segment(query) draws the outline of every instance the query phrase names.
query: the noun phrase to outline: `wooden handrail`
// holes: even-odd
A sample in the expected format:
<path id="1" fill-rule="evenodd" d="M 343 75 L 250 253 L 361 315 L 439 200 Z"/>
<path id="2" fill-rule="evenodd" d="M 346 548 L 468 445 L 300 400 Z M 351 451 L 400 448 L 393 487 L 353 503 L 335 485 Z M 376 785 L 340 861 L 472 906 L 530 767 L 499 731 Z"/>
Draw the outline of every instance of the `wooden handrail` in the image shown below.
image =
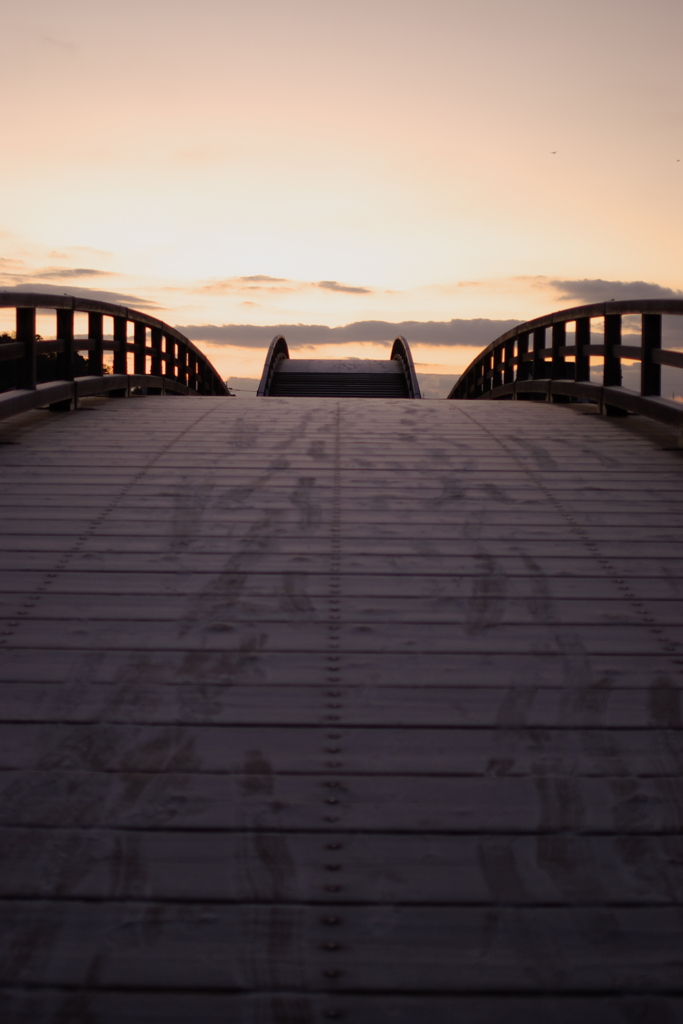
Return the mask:
<path id="1" fill-rule="evenodd" d="M 12 385 L 0 389 L 5 394 L 15 391 L 37 391 L 36 359 L 39 354 L 57 353 L 52 381 L 74 381 L 76 352 L 88 352 L 87 377 L 105 379 L 105 386 L 99 387 L 98 394 L 122 389 L 108 386 L 113 377 L 142 380 L 134 385 L 156 393 L 165 391 L 230 397 L 230 392 L 213 365 L 196 345 L 173 327 L 144 313 L 116 304 L 73 296 L 38 293 L 0 292 L 0 308 L 16 308 L 16 340 L 0 343 L 0 363 L 14 361 Z M 50 342 L 36 339 L 36 309 L 54 310 L 56 315 L 56 338 Z M 77 311 L 88 313 L 88 339 L 74 337 L 74 315 Z M 114 375 L 104 374 L 103 352 L 112 352 L 114 356 Z M 103 319 L 106 315 L 113 320 L 113 340 L 104 340 Z M 127 374 L 127 357 L 130 352 L 134 359 L 134 375 Z M 128 337 L 128 323 L 134 323 L 134 339 Z M 151 364 L 147 372 L 148 356 Z"/>
<path id="2" fill-rule="evenodd" d="M 637 412 L 683 429 L 683 404 L 661 399 L 661 365 L 683 368 L 683 353 L 662 349 L 662 315 L 683 315 L 683 300 L 644 299 L 591 304 L 559 311 L 518 325 L 495 340 L 477 355 L 455 384 L 448 399 L 499 399 L 541 394 L 549 400 L 587 400 L 597 402 L 607 414 Z M 622 344 L 622 316 L 634 314 L 641 315 L 641 342 L 639 346 Z M 622 358 L 641 362 L 641 379 L 639 392 L 622 387 Z M 590 383 L 590 355 L 599 355 L 604 359 L 602 384 Z M 604 318 L 602 345 L 591 344 L 591 321 L 595 318 Z M 574 345 L 566 345 L 566 323 L 576 324 Z M 552 344 L 547 346 L 546 333 L 551 328 Z M 565 356 L 574 356 L 574 363 L 567 362 Z"/>

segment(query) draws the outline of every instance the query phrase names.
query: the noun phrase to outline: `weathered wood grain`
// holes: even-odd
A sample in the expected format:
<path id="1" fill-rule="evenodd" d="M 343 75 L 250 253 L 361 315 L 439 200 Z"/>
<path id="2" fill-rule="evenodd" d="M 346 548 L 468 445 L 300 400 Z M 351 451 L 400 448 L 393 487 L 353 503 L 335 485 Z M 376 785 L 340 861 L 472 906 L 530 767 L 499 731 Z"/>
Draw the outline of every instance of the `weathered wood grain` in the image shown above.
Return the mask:
<path id="1" fill-rule="evenodd" d="M 556 988 L 577 992 L 666 991 L 680 986 L 680 964 L 670 956 L 680 937 L 680 915 L 674 908 L 656 907 L 564 908 L 478 907 L 331 907 L 329 912 L 317 907 L 125 902 L 43 901 L 9 901 L 1 908 L 5 927 L 0 939 L 6 982 L 101 987 L 219 988 L 236 990 L 292 988 L 309 992 L 329 988 L 325 970 L 340 970 L 334 986 L 338 990 L 411 992 L 423 987 L 432 992 L 523 991 Z M 95 934 L 103 937 L 96 947 L 89 938 Z"/>
<path id="2" fill-rule="evenodd" d="M 0 1007 L 9 1023 L 307 1024 L 340 1017 L 356 1024 L 611 1024 L 681 1019 L 680 908 L 683 895 L 683 632 L 683 458 L 628 425 L 541 404 L 268 399 L 251 404 L 146 398 L 3 428 L 0 464 Z"/>
<path id="3" fill-rule="evenodd" d="M 0 897 L 19 897 L 203 901 L 367 904 L 568 905 L 668 905 L 683 898 L 683 838 L 679 835 L 654 836 L 504 835 L 472 836 L 343 832 L 202 832 L 120 829 L 70 829 L 57 828 L 0 828 Z"/>
<path id="4" fill-rule="evenodd" d="M 654 674 L 651 689 L 635 688 L 645 675 L 634 668 L 630 677 L 623 673 L 618 687 L 608 675 L 595 687 L 573 686 L 570 675 L 565 686 L 542 686 L 533 680 L 527 686 L 499 686 L 504 674 L 494 662 L 481 686 L 447 685 L 453 674 L 445 674 L 441 685 L 413 684 L 409 674 L 403 686 L 391 684 L 344 687 L 344 699 L 340 707 L 338 682 L 331 681 L 326 687 L 267 682 L 247 659 L 228 668 L 231 675 L 239 676 L 247 685 L 235 684 L 206 669 L 206 681 L 187 683 L 188 668 L 176 679 L 168 667 L 130 661 L 130 677 L 126 676 L 125 661 L 111 667 L 103 682 L 91 683 L 85 677 L 100 674 L 100 659 L 84 659 L 73 672 L 53 655 L 45 669 L 68 671 L 74 682 L 32 682 L 30 677 L 13 683 L 0 683 L 0 698 L 7 721 L 15 723 L 48 723 L 205 724 L 218 723 L 231 726 L 280 725 L 292 726 L 329 724 L 338 731 L 350 726 L 403 727 L 433 726 L 523 728 L 582 728 L 681 729 L 683 722 L 683 687 L 663 670 Z M 320 677 L 329 667 L 321 661 L 308 665 L 309 675 Z M 353 665 L 354 674 L 373 666 Z M 121 674 L 126 682 L 117 686 Z"/>
<path id="5" fill-rule="evenodd" d="M 406 996 L 335 993 L 326 994 L 283 990 L 263 995 L 206 991 L 200 994 L 183 992 L 105 991 L 85 987 L 67 990 L 43 989 L 38 993 L 29 989 L 12 988 L 0 993 L 0 1005 L 9 1019 L 18 1024 L 46 1024 L 78 1014 L 105 1024 L 181 1024 L 200 1020 L 205 1024 L 262 1024 L 265 1020 L 281 1024 L 313 1024 L 318 1020 L 347 1018 L 361 1024 L 419 1024 L 426 1019 L 432 1024 L 526 1024 L 530 1020 L 541 1020 L 546 1024 L 627 1024 L 639 1019 L 677 1024 L 683 1011 L 683 996 L 641 994 L 560 995 L 434 995 Z"/>
<path id="6" fill-rule="evenodd" d="M 338 738 L 331 738 L 328 726 L 307 727 L 204 725 L 157 726 L 125 724 L 19 724 L 0 724 L 0 770 L 22 770 L 138 772 L 242 773 L 247 765 L 265 765 L 262 751 L 268 751 L 270 769 L 275 773 L 320 773 L 373 774 L 536 776 L 547 775 L 577 776 L 674 777 L 683 773 L 683 729 L 619 729 L 613 728 L 511 729 L 421 727 L 384 728 L 345 727 Z"/>
<path id="7" fill-rule="evenodd" d="M 320 771 L 320 775 L 274 773 L 266 751 L 257 751 L 245 762 L 243 774 L 189 773 L 170 770 L 164 772 L 0 771 L 0 824 L 7 825 L 208 829 L 283 829 L 339 828 L 369 831 L 440 831 L 456 833 L 490 832 L 553 833 L 559 832 L 648 834 L 680 832 L 683 825 L 683 779 L 648 777 L 583 778 L 552 775 L 524 778 L 504 776 L 452 777 L 437 775 L 428 778 L 412 775 L 354 775 Z"/>

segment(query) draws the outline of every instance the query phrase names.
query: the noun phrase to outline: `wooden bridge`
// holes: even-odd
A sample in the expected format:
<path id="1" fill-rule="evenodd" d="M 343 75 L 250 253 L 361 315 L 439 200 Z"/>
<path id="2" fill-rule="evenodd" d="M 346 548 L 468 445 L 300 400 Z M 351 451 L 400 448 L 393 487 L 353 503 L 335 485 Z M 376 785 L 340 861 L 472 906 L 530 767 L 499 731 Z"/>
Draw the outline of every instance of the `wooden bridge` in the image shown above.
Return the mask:
<path id="1" fill-rule="evenodd" d="M 337 1019 L 354 1024 L 671 1024 L 683 1020 L 681 941 L 683 882 L 681 699 L 683 683 L 683 451 L 677 448 L 676 402 L 665 425 L 645 416 L 607 417 L 588 402 L 383 400 L 355 398 L 275 398 L 244 403 L 205 393 L 213 368 L 195 370 L 192 384 L 153 370 L 145 352 L 148 387 L 120 364 L 119 402 L 87 394 L 85 378 L 62 381 L 61 401 L 80 406 L 55 416 L 17 387 L 0 396 L 0 409 L 31 409 L 0 424 L 0 710 L 2 716 L 0 826 L 0 1009 L 8 1024 L 305 1024 Z M 187 363 L 169 348 L 167 370 Z M 148 347 L 141 333 L 121 345 Z"/>

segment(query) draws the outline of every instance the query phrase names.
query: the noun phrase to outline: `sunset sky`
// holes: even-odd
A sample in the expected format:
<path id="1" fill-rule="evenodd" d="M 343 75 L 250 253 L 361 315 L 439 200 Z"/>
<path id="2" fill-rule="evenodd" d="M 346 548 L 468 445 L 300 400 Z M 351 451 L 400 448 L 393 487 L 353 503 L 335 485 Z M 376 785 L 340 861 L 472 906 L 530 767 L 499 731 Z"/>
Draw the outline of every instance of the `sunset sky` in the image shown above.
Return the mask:
<path id="1" fill-rule="evenodd" d="M 467 320 L 521 320 L 587 300 L 683 293 L 683 4 L 678 0 L 345 0 L 254 0 L 250 3 L 208 0 L 26 1 L 2 8 L 2 217 L 0 221 L 0 287 L 92 294 L 148 310 L 190 334 L 226 374 L 259 375 L 266 346 L 260 335 L 233 326 L 382 324 L 339 333 L 288 332 L 302 355 L 382 355 L 396 323 L 413 322 L 407 334 L 423 372 L 456 373 L 499 331 L 499 323 L 468 325 Z"/>

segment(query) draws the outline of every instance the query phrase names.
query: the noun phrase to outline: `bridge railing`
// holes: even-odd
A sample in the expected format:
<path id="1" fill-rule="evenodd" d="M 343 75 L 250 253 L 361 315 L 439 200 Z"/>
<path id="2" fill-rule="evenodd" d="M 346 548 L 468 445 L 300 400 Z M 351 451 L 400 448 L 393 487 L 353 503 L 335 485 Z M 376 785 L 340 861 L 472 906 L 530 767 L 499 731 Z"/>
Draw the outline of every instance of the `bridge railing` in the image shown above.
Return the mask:
<path id="1" fill-rule="evenodd" d="M 407 381 L 409 394 L 411 398 L 419 399 L 422 397 L 417 376 L 415 370 L 411 352 L 405 337 L 398 335 L 393 344 L 390 359 L 398 361 L 401 365 Z"/>
<path id="2" fill-rule="evenodd" d="M 662 300 L 648 299 L 604 302 L 567 309 L 520 324 L 495 340 L 475 358 L 458 380 L 449 395 L 448 399 L 498 399 L 543 396 L 549 401 L 586 400 L 598 403 L 601 410 L 609 414 L 639 413 L 683 429 L 683 404 L 661 398 L 661 366 L 683 368 L 683 352 L 662 348 L 662 315 L 683 316 L 683 300 Z M 622 344 L 622 317 L 635 314 L 641 317 L 640 345 Z M 638 391 L 622 387 L 622 360 L 640 362 L 640 387 Z M 603 357 L 602 383 L 591 381 L 590 356 Z M 602 337 L 599 342 L 591 337 L 591 320 L 603 318 Z M 567 344 L 567 324 L 575 324 L 574 344 Z"/>
<path id="3" fill-rule="evenodd" d="M 36 293 L 0 293 L 0 308 L 16 308 L 15 339 L 0 340 L 0 418 L 46 405 L 53 409 L 68 408 L 82 397 L 99 394 L 127 395 L 134 389 L 142 389 L 144 393 L 229 396 L 228 389 L 206 356 L 187 338 L 174 328 L 152 316 L 115 304 L 76 297 Z M 55 312 L 55 339 L 43 340 L 36 336 L 36 312 Z M 88 338 L 75 336 L 75 313 L 88 314 Z M 105 338 L 104 317 L 112 318 L 112 339 Z M 105 370 L 104 355 L 107 351 L 113 354 L 113 372 Z M 57 358 L 41 361 L 38 356 L 54 354 Z M 128 336 L 130 322 L 133 326 L 133 337 Z M 130 373 L 129 354 L 133 365 Z"/>
<path id="4" fill-rule="evenodd" d="M 281 335 L 276 335 L 273 339 L 269 347 L 264 364 L 263 373 L 257 391 L 257 397 L 262 397 L 267 395 L 274 375 L 277 371 L 279 363 L 284 359 L 289 359 L 289 353 L 286 339 Z"/>

